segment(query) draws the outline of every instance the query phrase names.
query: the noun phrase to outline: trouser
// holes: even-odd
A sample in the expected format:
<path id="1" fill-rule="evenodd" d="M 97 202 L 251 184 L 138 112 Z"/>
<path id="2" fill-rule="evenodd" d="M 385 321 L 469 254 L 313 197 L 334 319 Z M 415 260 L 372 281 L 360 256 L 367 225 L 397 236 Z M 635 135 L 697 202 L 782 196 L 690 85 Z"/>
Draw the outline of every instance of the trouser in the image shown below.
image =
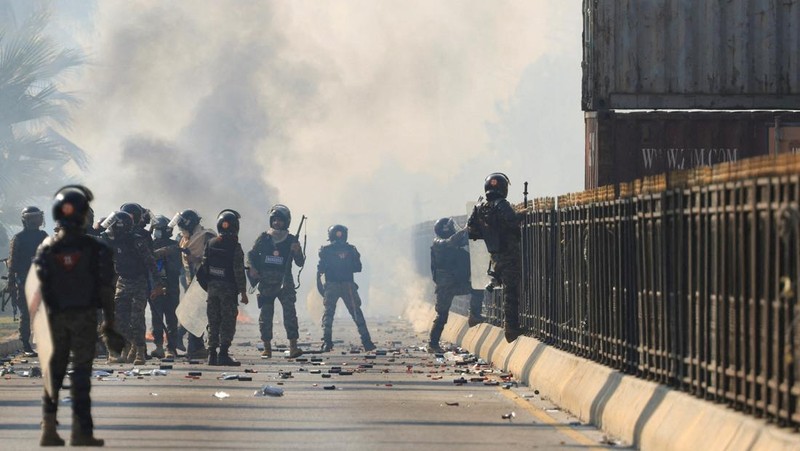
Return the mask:
<path id="1" fill-rule="evenodd" d="M 495 273 L 495 278 L 499 280 L 503 286 L 503 308 L 506 326 L 519 327 L 519 303 L 521 272 L 521 256 L 517 253 L 498 253 L 491 256 Z"/>
<path id="2" fill-rule="evenodd" d="M 78 422 L 81 431 L 85 434 L 91 435 L 93 431 L 93 422 L 91 414 L 91 401 L 90 396 L 92 363 L 95 351 L 95 343 L 97 339 L 97 316 L 94 308 L 71 310 L 55 313 L 49 315 L 50 330 L 52 335 L 53 351 L 49 361 L 49 375 L 52 392 L 48 392 L 47 385 L 43 396 L 43 414 L 55 414 L 58 406 L 59 391 L 63 386 L 63 382 L 72 353 L 73 372 L 70 377 L 70 392 L 72 399 L 71 403 L 74 420 Z"/>
<path id="3" fill-rule="evenodd" d="M 215 348 L 219 346 L 225 348 L 230 347 L 235 333 L 236 323 L 236 318 L 238 314 L 238 291 L 235 285 L 227 282 L 215 281 L 210 281 L 208 285 L 208 293 L 207 308 L 208 324 L 207 328 L 208 334 L 208 344 L 209 348 Z"/>
<path id="4" fill-rule="evenodd" d="M 260 308 L 259 323 L 259 328 L 262 341 L 268 342 L 272 340 L 273 336 L 273 320 L 275 305 L 275 299 L 277 298 L 281 304 L 283 313 L 283 323 L 289 340 L 299 338 L 299 329 L 296 311 L 296 293 L 292 284 L 288 284 L 281 290 L 280 285 L 259 286 L 259 294 L 257 298 L 258 307 Z"/>
<path id="5" fill-rule="evenodd" d="M 174 347 L 179 340 L 178 333 L 178 320 L 176 314 L 176 310 L 179 303 L 179 294 L 177 282 L 174 287 L 168 285 L 166 294 L 158 297 L 149 302 L 151 313 L 151 325 L 155 344 L 158 346 L 163 346 L 165 326 L 166 325 L 167 342 L 169 347 Z"/>
<path id="6" fill-rule="evenodd" d="M 145 313 L 148 297 L 148 285 L 147 280 L 144 276 L 132 278 L 128 278 L 120 276 L 117 280 L 115 296 L 114 300 L 115 304 L 115 326 L 127 341 L 137 346 L 146 346 L 145 336 L 146 332 Z"/>
<path id="7" fill-rule="evenodd" d="M 19 334 L 21 342 L 28 348 L 30 345 L 31 330 L 30 321 L 30 316 L 24 286 L 25 288 L 26 279 L 22 279 L 19 284 L 16 290 L 16 295 L 14 296 L 14 300 L 20 315 L 19 328 Z"/>
<path id="8" fill-rule="evenodd" d="M 441 335 L 449 317 L 449 312 L 453 300 L 456 295 L 470 293 L 470 302 L 469 313 L 470 317 L 481 317 L 484 294 L 484 290 L 476 290 L 469 288 L 465 289 L 457 285 L 449 284 L 436 284 L 436 302 L 435 306 L 436 316 L 434 319 L 430 334 L 430 344 L 439 344 Z"/>
<path id="9" fill-rule="evenodd" d="M 362 302 L 357 290 L 357 285 L 353 282 L 327 282 L 324 287 L 324 313 L 322 318 L 323 328 L 323 340 L 327 343 L 332 342 L 332 326 L 335 314 L 338 299 L 342 299 L 345 306 L 356 324 L 359 335 L 363 345 L 367 346 L 372 344 L 371 338 L 361 308 Z"/>

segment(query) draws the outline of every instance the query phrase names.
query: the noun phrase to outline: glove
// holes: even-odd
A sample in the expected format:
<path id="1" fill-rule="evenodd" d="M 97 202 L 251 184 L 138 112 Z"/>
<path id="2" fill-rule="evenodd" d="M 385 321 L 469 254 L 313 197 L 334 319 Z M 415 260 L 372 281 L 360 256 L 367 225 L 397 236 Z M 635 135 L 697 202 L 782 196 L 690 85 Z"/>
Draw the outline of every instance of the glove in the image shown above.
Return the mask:
<path id="1" fill-rule="evenodd" d="M 318 274 L 317 281 L 317 289 L 320 295 L 322 295 L 324 298 L 324 287 L 320 276 Z"/>

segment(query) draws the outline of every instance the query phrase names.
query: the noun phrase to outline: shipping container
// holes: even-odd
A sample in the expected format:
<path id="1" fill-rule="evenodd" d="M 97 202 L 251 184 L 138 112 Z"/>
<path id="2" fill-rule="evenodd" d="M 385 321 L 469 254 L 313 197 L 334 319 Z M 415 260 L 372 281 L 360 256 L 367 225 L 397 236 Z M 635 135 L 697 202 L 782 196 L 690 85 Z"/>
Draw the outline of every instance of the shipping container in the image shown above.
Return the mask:
<path id="1" fill-rule="evenodd" d="M 585 112 L 585 185 L 587 189 L 606 185 L 632 181 L 641 177 L 742 159 L 754 156 L 791 152 L 800 154 L 800 112 L 621 112 Z"/>
<path id="2" fill-rule="evenodd" d="M 582 105 L 584 111 L 624 109 L 797 109 L 800 102 L 800 0 L 584 0 L 583 72 Z"/>

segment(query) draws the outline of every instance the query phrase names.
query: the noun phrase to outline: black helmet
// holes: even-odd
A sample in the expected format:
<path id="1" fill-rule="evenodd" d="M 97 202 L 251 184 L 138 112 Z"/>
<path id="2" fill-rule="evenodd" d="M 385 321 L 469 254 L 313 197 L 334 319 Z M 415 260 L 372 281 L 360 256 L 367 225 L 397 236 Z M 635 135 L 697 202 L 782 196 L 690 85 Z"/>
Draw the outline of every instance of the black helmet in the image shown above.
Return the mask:
<path id="1" fill-rule="evenodd" d="M 220 212 L 217 219 L 217 230 L 220 235 L 233 236 L 238 235 L 240 224 L 239 225 L 240 214 L 234 210 L 227 209 Z"/>
<path id="2" fill-rule="evenodd" d="M 129 233 L 134 228 L 134 219 L 132 215 L 125 211 L 116 211 L 111 214 L 105 219 L 101 225 L 105 229 L 105 233 L 111 238 L 115 238 L 123 236 Z"/>
<path id="3" fill-rule="evenodd" d="M 173 228 L 177 226 L 179 228 L 191 232 L 193 232 L 199 223 L 201 218 L 195 210 L 188 209 L 181 212 L 177 213 L 169 223 L 168 226 Z"/>
<path id="4" fill-rule="evenodd" d="M 27 229 L 34 228 L 32 229 L 37 229 L 44 224 L 44 212 L 37 207 L 33 206 L 28 206 L 22 210 L 21 217 L 22 222 L 23 226 Z"/>
<path id="5" fill-rule="evenodd" d="M 276 204 L 270 209 L 269 214 L 269 224 L 271 228 L 274 218 L 279 217 L 284 220 L 285 226 L 287 230 L 291 222 L 291 213 L 288 207 L 282 204 Z"/>
<path id="6" fill-rule="evenodd" d="M 455 224 L 452 218 L 441 218 L 435 222 L 434 231 L 437 237 L 445 239 L 451 237 L 455 232 Z"/>
<path id="7" fill-rule="evenodd" d="M 328 232 L 328 241 L 333 242 L 341 241 L 342 242 L 347 242 L 348 234 L 348 228 L 342 225 L 338 224 L 329 227 Z"/>
<path id="8" fill-rule="evenodd" d="M 87 188 L 80 185 L 69 185 L 62 188 L 55 194 L 52 209 L 52 215 L 56 223 L 56 227 L 72 231 L 84 231 L 86 226 L 87 217 L 89 209 L 89 204 L 93 199 L 93 193 Z"/>
<path id="9" fill-rule="evenodd" d="M 144 214 L 144 208 L 140 204 L 136 203 L 125 203 L 120 207 L 119 211 L 123 211 L 128 213 L 133 217 L 134 226 L 138 225 L 142 222 Z"/>
<path id="10" fill-rule="evenodd" d="M 169 226 L 170 219 L 165 216 L 161 215 L 154 215 L 150 223 L 152 231 L 160 230 L 161 236 L 167 238 L 171 236 L 173 231 L 173 228 Z"/>
<path id="11" fill-rule="evenodd" d="M 510 184 L 508 177 L 502 173 L 493 173 L 485 178 L 484 188 L 487 198 L 491 194 L 498 195 L 503 198 L 506 198 L 508 193 L 508 187 Z"/>

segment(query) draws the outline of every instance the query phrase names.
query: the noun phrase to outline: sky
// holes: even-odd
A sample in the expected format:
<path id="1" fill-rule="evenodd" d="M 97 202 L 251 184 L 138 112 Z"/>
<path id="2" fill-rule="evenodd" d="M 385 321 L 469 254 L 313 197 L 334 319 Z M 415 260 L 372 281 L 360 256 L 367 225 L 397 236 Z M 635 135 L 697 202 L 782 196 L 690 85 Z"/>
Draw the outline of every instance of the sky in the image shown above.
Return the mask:
<path id="1" fill-rule="evenodd" d="M 62 82 L 83 101 L 65 134 L 91 156 L 91 169 L 76 176 L 96 192 L 96 213 L 103 216 L 125 202 L 137 202 L 166 217 L 186 208 L 196 209 L 212 229 L 218 212 L 229 207 L 242 213 L 242 243 L 246 249 L 266 226 L 270 205 L 284 203 L 293 211 L 292 234 L 301 215 L 308 216 L 308 261 L 302 284 L 313 287 L 317 249 L 325 243 L 327 227 L 338 223 L 346 225 L 364 260 L 365 274 L 357 276 L 368 313 L 402 311 L 405 298 L 417 296 L 431 284 L 409 269 L 411 225 L 445 216 L 465 214 L 465 204 L 482 194 L 483 180 L 490 172 L 505 172 L 511 180 L 509 200 L 521 203 L 524 180 L 529 182 L 530 198 L 583 189 L 583 114 L 581 110 L 581 0 L 415 1 L 352 0 L 329 1 L 255 1 L 51 0 L 53 19 L 50 30 L 65 46 L 82 49 L 89 63 Z"/>

